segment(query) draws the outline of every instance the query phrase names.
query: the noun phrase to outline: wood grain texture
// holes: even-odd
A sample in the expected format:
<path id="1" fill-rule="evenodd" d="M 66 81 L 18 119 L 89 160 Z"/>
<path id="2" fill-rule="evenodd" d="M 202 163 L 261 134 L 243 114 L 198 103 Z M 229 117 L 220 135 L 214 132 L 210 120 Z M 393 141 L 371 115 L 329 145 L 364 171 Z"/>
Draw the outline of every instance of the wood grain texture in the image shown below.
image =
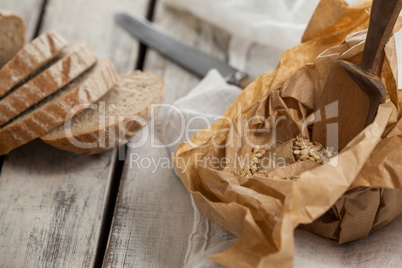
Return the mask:
<path id="1" fill-rule="evenodd" d="M 400 13 L 402 6 L 402 0 L 375 0 L 373 3 L 371 12 L 369 26 L 365 46 L 360 66 L 364 70 L 377 75 L 380 76 L 382 66 L 384 61 L 385 55 L 384 47 L 388 42 L 392 34 L 395 23 Z"/>
<path id="2" fill-rule="evenodd" d="M 147 144 L 138 149 L 128 151 L 126 163 L 124 170 L 108 247 L 104 261 L 104 267 L 181 267 L 186 251 L 188 238 L 192 228 L 193 217 L 190 196 L 171 168 L 170 157 L 165 149 L 152 148 L 149 136 Z M 148 167 L 148 164 L 141 165 L 141 163 L 150 163 L 149 161 L 159 162 L 162 167 L 158 168 L 153 164 Z"/>
<path id="3" fill-rule="evenodd" d="M 0 8 L 14 12 L 18 14 L 23 17 L 26 23 L 27 37 L 28 41 L 34 38 L 35 33 L 40 17 L 42 5 L 44 1 L 42 0 L 23 0 L 19 1 L 11 0 L 1 0 L 0 4 Z"/>
<path id="4" fill-rule="evenodd" d="M 95 52 L 98 57 L 110 57 L 115 65 L 117 72 L 121 73 L 133 70 L 136 63 L 136 59 L 138 52 L 138 43 L 113 20 L 114 12 L 121 9 L 142 15 L 145 14 L 148 0 L 104 0 L 100 1 L 94 0 L 72 0 L 67 2 L 58 0 L 48 0 L 43 25 L 40 30 L 42 32 L 50 31 L 54 29 L 61 33 L 72 44 L 84 41 L 88 42 Z"/>
<path id="5" fill-rule="evenodd" d="M 156 148 L 152 145 L 149 136 L 147 144 L 138 149 L 129 149 L 119 192 L 117 204 L 106 256 L 104 262 L 104 267 L 182 267 L 187 247 L 188 238 L 191 232 L 193 223 L 193 210 L 191 205 L 190 196 L 173 170 L 173 166 L 167 166 L 166 161 L 170 162 L 171 157 L 165 148 Z M 183 13 L 164 6 L 163 1 L 158 1 L 155 22 L 174 36 L 210 54 L 223 60 L 227 60 L 227 50 L 229 35 L 199 20 L 187 13 Z M 166 82 L 165 103 L 172 103 L 177 99 L 183 96 L 199 82 L 198 78 L 153 51 L 148 51 L 145 64 L 145 70 L 163 76 Z M 160 161 L 159 168 L 155 168 L 154 164 L 147 168 L 147 161 Z M 160 141 L 156 139 L 156 144 L 161 145 Z"/>
<path id="6" fill-rule="evenodd" d="M 112 174 L 116 161 L 115 150 L 91 157 L 84 157 L 54 149 L 42 142 L 35 141 L 11 152 L 6 158 L 0 176 L 0 265 L 6 267 L 90 267 L 94 265 L 97 248 L 102 235 L 101 230 L 112 182 Z M 145 14 L 147 0 L 106 0 L 101 2 L 97 0 L 76 0 L 70 1 L 48 0 L 41 32 L 52 29 L 62 33 L 71 44 L 87 41 L 98 55 L 102 57 L 111 56 L 118 70 L 126 72 L 131 71 L 136 62 L 138 44 L 115 25 L 112 19 L 114 10 L 120 5 L 131 11 Z M 12 0 L 17 7 L 25 4 Z"/>
<path id="7" fill-rule="evenodd" d="M 61 152 L 37 140 L 10 153 L 4 164 L 0 180 L 0 257 L 2 267 L 89 267 L 93 264 L 102 216 L 105 196 L 108 191 L 111 168 L 114 164 L 113 151 L 103 154 L 90 157 L 82 157 L 71 153 Z"/>
<path id="8" fill-rule="evenodd" d="M 227 62 L 228 58 L 227 53 L 230 39 L 230 35 L 226 32 L 206 23 L 198 19 L 189 13 L 179 11 L 165 6 L 163 1 L 159 1 L 157 7 L 156 12 L 155 23 L 164 28 L 170 34 L 174 37 L 190 45 L 195 47 L 204 52 L 222 60 Z M 164 77 L 167 86 L 165 94 L 165 103 L 172 103 L 177 99 L 182 97 L 198 83 L 200 79 L 169 60 L 164 58 L 154 51 L 148 50 L 144 68 L 147 71 L 151 71 Z"/>

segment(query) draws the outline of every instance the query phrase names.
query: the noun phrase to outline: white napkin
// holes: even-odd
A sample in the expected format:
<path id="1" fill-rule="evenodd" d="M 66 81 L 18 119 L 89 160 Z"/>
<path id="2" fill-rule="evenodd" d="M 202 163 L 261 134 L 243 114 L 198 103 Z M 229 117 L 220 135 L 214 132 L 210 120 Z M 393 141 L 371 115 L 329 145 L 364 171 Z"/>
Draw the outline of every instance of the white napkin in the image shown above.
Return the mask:
<path id="1" fill-rule="evenodd" d="M 280 48 L 294 46 L 298 44 L 309 20 L 317 5 L 320 0 L 291 0 L 283 1 L 239 0 L 202 0 L 168 0 L 167 3 L 174 7 L 190 11 L 198 17 L 208 22 L 219 26 L 230 33 L 234 36 L 258 43 Z"/>
<path id="2" fill-rule="evenodd" d="M 166 4 L 172 7 L 188 11 L 209 23 L 217 26 L 225 30 L 230 33 L 232 37 L 229 46 L 229 63 L 233 66 L 240 69 L 244 69 L 246 59 L 250 56 L 250 52 L 253 47 L 260 55 L 262 64 L 255 69 L 250 66 L 247 71 L 253 76 L 256 77 L 266 70 L 270 70 L 275 68 L 281 54 L 285 49 L 290 48 L 299 44 L 305 29 L 319 1 L 318 0 L 220 0 L 165 0 Z M 358 0 L 347 0 L 350 5 L 360 1 Z"/>
<path id="3" fill-rule="evenodd" d="M 198 131 L 219 120 L 221 116 L 235 100 L 241 92 L 239 88 L 235 86 L 228 85 L 224 79 L 217 70 L 211 70 L 205 78 L 193 89 L 184 97 L 178 100 L 171 106 L 163 107 L 158 114 L 162 116 L 157 119 L 162 122 L 162 131 L 165 143 L 170 154 L 173 155 L 179 143 L 187 141 Z M 202 216 L 192 200 L 194 211 L 193 229 L 189 239 L 186 256 L 184 262 L 184 267 L 220 267 L 220 265 L 208 259 L 207 257 L 223 251 L 231 247 L 236 240 L 234 236 L 214 223 Z"/>
<path id="4" fill-rule="evenodd" d="M 236 99 L 241 92 L 238 87 L 227 84 L 225 80 L 217 70 L 211 70 L 205 78 L 193 89 L 184 97 L 176 101 L 172 106 L 168 105 L 161 110 L 158 114 L 163 116 L 159 119 L 162 123 L 162 132 L 164 137 L 164 141 L 171 156 L 176 151 L 178 144 L 185 142 L 192 138 L 196 132 L 218 121 L 222 115 Z"/>

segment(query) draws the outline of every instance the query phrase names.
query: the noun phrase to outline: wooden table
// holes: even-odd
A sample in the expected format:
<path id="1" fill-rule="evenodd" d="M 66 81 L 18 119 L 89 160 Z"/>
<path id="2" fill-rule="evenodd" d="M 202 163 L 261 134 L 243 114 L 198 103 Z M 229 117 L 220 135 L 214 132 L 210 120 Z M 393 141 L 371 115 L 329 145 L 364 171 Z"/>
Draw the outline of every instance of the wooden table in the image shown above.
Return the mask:
<path id="1" fill-rule="evenodd" d="M 86 157 L 57 150 L 37 140 L 11 152 L 3 160 L 0 178 L 0 267 L 9 267 L 178 267 L 182 266 L 193 219 L 192 209 L 189 196 L 181 182 L 174 174 L 172 169 L 161 169 L 152 174 L 152 169 L 140 169 L 130 166 L 128 161 L 124 161 L 124 155 L 135 151 L 113 150 L 97 155 Z M 198 83 L 199 79 L 156 53 L 140 45 L 114 22 L 113 13 L 118 10 L 124 10 L 151 18 L 162 27 L 178 38 L 222 60 L 228 60 L 227 52 L 230 38 L 229 34 L 201 21 L 190 14 L 167 7 L 162 0 L 156 2 L 152 0 L 23 0 L 0 0 L 0 7 L 20 14 L 25 18 L 27 26 L 27 36 L 29 40 L 43 32 L 55 30 L 64 35 L 71 44 L 85 41 L 90 44 L 99 57 L 111 57 L 119 74 L 140 68 L 163 76 L 166 82 L 165 103 L 171 103 L 185 94 Z M 170 157 L 164 149 L 153 149 L 148 143 L 135 152 L 147 157 Z M 261 69 L 251 58 L 248 63 Z"/>

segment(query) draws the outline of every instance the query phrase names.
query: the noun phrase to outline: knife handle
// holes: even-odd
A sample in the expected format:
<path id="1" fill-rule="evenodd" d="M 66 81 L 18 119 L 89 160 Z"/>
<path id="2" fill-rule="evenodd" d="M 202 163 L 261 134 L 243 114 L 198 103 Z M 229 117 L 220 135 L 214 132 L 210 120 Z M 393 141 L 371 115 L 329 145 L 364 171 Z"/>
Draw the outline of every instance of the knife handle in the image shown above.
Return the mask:
<path id="1" fill-rule="evenodd" d="M 253 78 L 248 76 L 245 78 L 240 81 L 239 80 L 238 86 L 242 89 L 244 89 L 256 79 Z"/>
<path id="2" fill-rule="evenodd" d="M 244 89 L 256 79 L 252 78 L 245 73 L 246 72 L 237 71 L 226 78 L 227 83 L 240 87 L 242 89 Z"/>

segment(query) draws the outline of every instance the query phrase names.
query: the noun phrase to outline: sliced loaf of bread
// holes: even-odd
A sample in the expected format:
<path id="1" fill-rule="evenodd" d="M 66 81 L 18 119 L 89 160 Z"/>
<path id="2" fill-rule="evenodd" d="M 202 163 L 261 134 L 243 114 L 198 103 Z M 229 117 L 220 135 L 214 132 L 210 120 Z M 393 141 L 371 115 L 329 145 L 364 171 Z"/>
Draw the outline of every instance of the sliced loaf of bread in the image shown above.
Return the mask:
<path id="1" fill-rule="evenodd" d="M 60 90 L 55 94 L 45 99 L 19 116 L 0 128 L 0 155 L 6 154 L 13 149 L 47 133 L 69 119 L 78 111 L 83 108 L 87 107 L 100 98 L 114 86 L 118 78 L 115 70 L 111 61 L 107 59 L 100 61 L 91 69 Z M 62 72 L 58 74 L 62 77 Z"/>
<path id="2" fill-rule="evenodd" d="M 0 97 L 9 91 L 15 86 L 17 86 L 42 71 L 41 67 L 56 57 L 61 51 L 63 49 L 67 47 L 68 43 L 59 33 L 46 33 L 39 36 L 30 42 L 24 45 L 10 61 L 0 69 Z"/>
<path id="3" fill-rule="evenodd" d="M 142 128 L 141 122 L 149 120 L 151 104 L 162 102 L 165 85 L 163 79 L 157 75 L 145 72 L 136 71 L 130 74 L 124 74 L 119 76 L 119 80 L 112 90 L 98 101 L 96 106 L 87 109 L 52 131 L 40 138 L 46 142 L 59 149 L 70 151 L 85 155 L 99 153 L 123 144 L 127 142 L 136 132 Z"/>
<path id="4" fill-rule="evenodd" d="M 22 48 L 26 41 L 25 32 L 25 23 L 23 19 L 19 16 L 10 12 L 6 11 L 0 11 L 0 68 L 6 63 Z"/>
<path id="5" fill-rule="evenodd" d="M 88 44 L 84 43 L 67 49 L 61 53 L 65 54 L 61 59 L 20 87 L 8 92 L 0 101 L 0 126 L 5 124 L 15 117 L 23 112 L 36 103 L 52 94 L 72 81 L 96 63 L 97 59 L 94 53 Z"/>

